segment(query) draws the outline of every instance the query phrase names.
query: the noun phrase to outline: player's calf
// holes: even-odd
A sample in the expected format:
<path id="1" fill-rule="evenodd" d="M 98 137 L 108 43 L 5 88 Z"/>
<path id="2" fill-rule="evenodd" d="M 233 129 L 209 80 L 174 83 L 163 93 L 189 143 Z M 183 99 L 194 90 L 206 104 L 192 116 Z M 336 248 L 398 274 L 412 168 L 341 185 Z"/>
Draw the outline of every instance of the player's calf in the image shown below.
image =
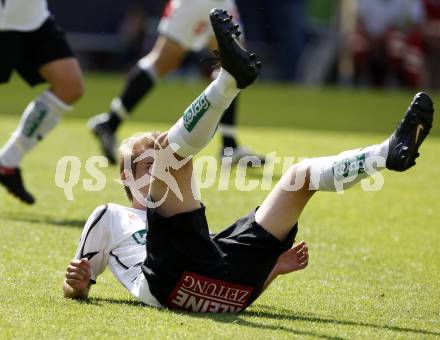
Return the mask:
<path id="1" fill-rule="evenodd" d="M 40 70 L 41 75 L 47 80 L 51 87 L 51 92 L 61 101 L 67 105 L 71 105 L 81 98 L 84 92 L 84 88 L 82 80 L 81 70 L 77 60 L 73 58 L 65 58 L 67 59 L 62 59 L 51 62 L 43 66 Z"/>

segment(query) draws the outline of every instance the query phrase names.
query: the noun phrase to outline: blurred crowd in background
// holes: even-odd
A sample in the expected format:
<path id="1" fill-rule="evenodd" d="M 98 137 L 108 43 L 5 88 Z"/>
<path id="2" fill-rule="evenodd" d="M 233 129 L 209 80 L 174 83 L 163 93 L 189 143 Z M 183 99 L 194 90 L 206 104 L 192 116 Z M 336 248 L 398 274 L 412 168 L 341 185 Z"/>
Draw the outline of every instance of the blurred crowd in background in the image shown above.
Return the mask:
<path id="1" fill-rule="evenodd" d="M 339 84 L 363 87 L 401 87 L 416 88 L 425 87 L 440 88 L 440 0 L 236 0 L 245 32 L 246 44 L 264 60 L 263 79 L 299 83 L 308 85 Z M 68 33 L 68 37 L 85 68 L 93 70 L 126 70 L 151 49 L 157 35 L 157 28 L 166 0 L 77 0 L 73 2 L 49 0 L 49 6 L 59 22 Z M 199 61 L 210 52 L 205 51 L 197 55 L 190 55 L 181 71 L 197 77 L 205 73 Z"/>

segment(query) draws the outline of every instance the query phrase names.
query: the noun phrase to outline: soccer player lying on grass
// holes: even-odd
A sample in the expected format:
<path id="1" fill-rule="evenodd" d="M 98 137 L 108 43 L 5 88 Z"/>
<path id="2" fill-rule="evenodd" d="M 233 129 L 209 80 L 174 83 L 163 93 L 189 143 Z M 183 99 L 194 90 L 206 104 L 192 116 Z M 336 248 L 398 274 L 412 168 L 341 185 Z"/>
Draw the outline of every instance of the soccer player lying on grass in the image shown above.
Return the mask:
<path id="1" fill-rule="evenodd" d="M 64 291 L 66 297 L 77 298 L 87 298 L 92 283 L 96 283 L 97 276 L 103 272 L 107 266 L 124 286 L 140 301 L 157 307 L 161 306 L 149 291 L 141 266 L 146 257 L 146 209 L 144 201 L 149 191 L 150 184 L 137 188 L 125 186 L 126 195 L 131 203 L 131 208 L 115 204 L 108 204 L 98 207 L 89 218 L 84 228 L 75 258 L 67 269 Z M 150 151 L 154 152 L 154 142 L 161 134 L 157 132 L 138 134 L 129 138 L 122 143 L 119 150 L 119 159 L 122 179 L 129 183 L 126 179 L 132 177 L 134 181 L 149 182 L 153 160 L 151 156 L 136 162 Z M 305 268 L 308 262 L 308 251 L 304 241 L 283 252 L 266 282 L 266 286 L 277 276 Z M 183 246 L 191 247 L 192 242 L 190 241 Z M 201 212 L 194 214 L 196 219 Z M 166 244 L 162 251 L 167 251 Z M 207 232 L 207 228 L 202 231 Z M 206 233 L 205 237 L 209 237 Z"/>
<path id="2" fill-rule="evenodd" d="M 259 63 L 253 55 L 242 49 L 234 38 L 237 31 L 226 12 L 215 10 L 211 14 L 211 22 L 218 41 L 220 61 L 222 68 L 218 77 L 187 110 L 182 117 L 168 132 L 147 134 L 130 140 L 121 147 L 121 170 L 133 208 L 126 208 L 112 204 L 97 209 L 85 226 L 76 257 L 67 268 L 64 290 L 65 297 L 86 298 L 95 278 L 108 265 L 123 285 L 139 300 L 149 305 L 199 312 L 238 312 L 249 306 L 276 276 L 304 268 L 308 261 L 308 249 L 304 242 L 292 247 L 297 231 L 297 222 L 306 204 L 317 191 L 335 191 L 348 188 L 377 171 L 387 168 L 391 170 L 404 171 L 413 166 L 420 146 L 431 128 L 433 119 L 433 105 L 428 95 L 421 93 L 416 95 L 405 116 L 389 139 L 380 144 L 345 152 L 335 156 L 308 159 L 290 167 L 258 209 L 239 219 L 233 225 L 216 235 L 210 235 L 205 215 L 205 208 L 194 193 L 192 157 L 205 147 L 213 136 L 222 113 L 238 93 L 252 83 L 259 75 Z M 135 184 L 141 180 L 146 182 L 142 185 Z M 146 217 L 142 210 L 146 204 Z M 128 171 L 129 166 L 134 166 L 133 171 Z"/>

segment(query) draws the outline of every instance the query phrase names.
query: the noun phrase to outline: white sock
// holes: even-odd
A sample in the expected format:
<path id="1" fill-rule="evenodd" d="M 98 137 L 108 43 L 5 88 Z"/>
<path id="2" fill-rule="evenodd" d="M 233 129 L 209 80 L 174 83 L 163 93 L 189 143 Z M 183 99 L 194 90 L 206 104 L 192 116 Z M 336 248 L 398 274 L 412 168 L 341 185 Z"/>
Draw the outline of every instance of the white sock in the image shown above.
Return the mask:
<path id="1" fill-rule="evenodd" d="M 342 191 L 353 186 L 353 185 L 379 171 L 386 167 L 386 160 L 389 148 L 389 139 L 381 144 L 373 145 L 363 148 L 354 150 L 346 151 L 338 155 L 334 156 L 315 158 L 309 160 L 311 176 L 310 189 L 324 191 Z"/>
<path id="2" fill-rule="evenodd" d="M 56 126 L 65 111 L 73 109 L 71 107 L 60 100 L 54 94 L 47 90 L 28 105 L 24 111 L 20 123 L 7 142 L 0 151 L 0 165 L 13 168 L 18 167 L 24 155 L 37 144 L 37 142 L 44 138 L 53 127 Z"/>
<path id="3" fill-rule="evenodd" d="M 147 73 L 148 73 L 151 78 L 155 83 L 159 81 L 160 77 L 157 70 L 154 65 L 154 61 L 152 57 L 148 55 L 139 60 L 137 64 L 138 67 Z"/>
<path id="4" fill-rule="evenodd" d="M 168 132 L 168 140 L 174 151 L 179 155 L 184 158 L 195 155 L 207 145 L 215 133 L 220 119 L 233 100 L 238 94 L 240 90 L 237 88 L 236 81 L 227 71 L 221 69 L 218 76 L 202 94 L 190 105 L 181 118 Z"/>
<path id="5" fill-rule="evenodd" d="M 126 109 L 121 100 L 119 97 L 115 97 L 112 101 L 110 107 L 111 111 L 115 113 L 121 120 L 125 120 L 126 117 L 127 119 L 128 114 Z"/>
<path id="6" fill-rule="evenodd" d="M 227 124 L 219 124 L 219 130 L 222 136 L 225 137 L 235 138 L 236 136 L 236 130 L 235 126 Z"/>

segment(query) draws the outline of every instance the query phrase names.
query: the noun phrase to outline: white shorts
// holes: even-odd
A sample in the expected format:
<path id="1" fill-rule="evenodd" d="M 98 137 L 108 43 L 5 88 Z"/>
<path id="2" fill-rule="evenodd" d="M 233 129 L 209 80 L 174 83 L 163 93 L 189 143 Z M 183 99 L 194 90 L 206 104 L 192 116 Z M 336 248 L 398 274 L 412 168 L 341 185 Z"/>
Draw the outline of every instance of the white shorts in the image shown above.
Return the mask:
<path id="1" fill-rule="evenodd" d="M 209 15 L 211 9 L 218 8 L 226 10 L 233 16 L 235 21 L 239 22 L 239 14 L 236 6 L 234 0 L 170 0 L 166 7 L 158 29 L 160 34 L 179 44 L 190 51 L 197 52 L 208 46 L 210 41 L 213 36 L 213 32 L 210 24 Z"/>

